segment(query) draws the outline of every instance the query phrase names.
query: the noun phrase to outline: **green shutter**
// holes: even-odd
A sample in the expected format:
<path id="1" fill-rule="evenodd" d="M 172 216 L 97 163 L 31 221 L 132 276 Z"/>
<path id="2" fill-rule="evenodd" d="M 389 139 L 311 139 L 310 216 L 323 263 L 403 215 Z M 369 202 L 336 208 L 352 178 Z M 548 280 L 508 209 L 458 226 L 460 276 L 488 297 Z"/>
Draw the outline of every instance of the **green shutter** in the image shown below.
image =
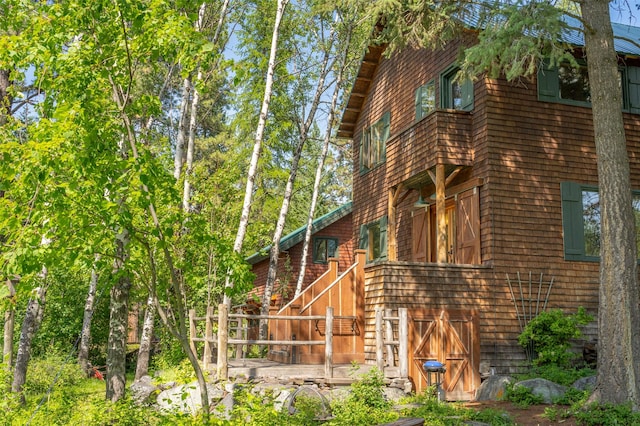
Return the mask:
<path id="1" fill-rule="evenodd" d="M 387 259 L 387 216 L 383 216 L 379 221 L 380 229 L 380 259 L 384 260 Z"/>
<path id="2" fill-rule="evenodd" d="M 557 101 L 559 97 L 559 80 L 557 68 L 549 68 L 548 63 L 546 61 L 539 67 L 537 76 L 538 94 L 539 100 L 552 101 Z"/>
<path id="3" fill-rule="evenodd" d="M 562 212 L 564 246 L 565 260 L 576 260 L 585 257 L 584 248 L 584 230 L 582 210 L 582 190 L 579 184 L 572 182 L 561 182 Z"/>
<path id="4" fill-rule="evenodd" d="M 365 225 L 361 225 L 360 227 L 359 246 L 358 244 L 359 249 L 363 249 L 368 251 L 368 227 Z"/>
<path id="5" fill-rule="evenodd" d="M 422 109 L 422 97 L 424 96 L 423 91 L 424 86 L 420 86 L 416 91 L 415 96 L 415 115 L 416 121 L 418 121 L 424 117 L 424 112 Z"/>
<path id="6" fill-rule="evenodd" d="M 629 111 L 633 113 L 640 113 L 640 67 L 628 67 L 626 71 L 627 71 L 628 86 L 629 102 Z"/>
<path id="7" fill-rule="evenodd" d="M 460 109 L 465 111 L 469 111 L 473 109 L 474 93 L 473 94 L 474 86 L 472 80 L 468 79 L 461 83 L 461 89 L 462 101 Z"/>
<path id="8" fill-rule="evenodd" d="M 386 142 L 389 138 L 390 134 L 390 112 L 388 111 L 383 114 L 381 119 L 383 124 L 383 128 L 381 134 L 381 143 L 380 150 L 381 148 L 380 159 L 381 163 L 386 161 Z"/>

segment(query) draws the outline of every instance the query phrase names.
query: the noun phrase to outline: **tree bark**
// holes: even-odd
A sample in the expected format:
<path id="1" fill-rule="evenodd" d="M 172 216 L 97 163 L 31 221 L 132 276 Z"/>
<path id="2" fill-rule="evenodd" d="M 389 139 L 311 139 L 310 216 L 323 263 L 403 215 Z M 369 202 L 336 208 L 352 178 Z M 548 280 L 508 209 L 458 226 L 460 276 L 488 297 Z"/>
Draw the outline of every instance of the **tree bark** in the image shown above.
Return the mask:
<path id="1" fill-rule="evenodd" d="M 176 140 L 176 144 L 174 156 L 174 177 L 177 181 L 180 179 L 182 168 L 184 161 L 184 144 L 187 131 L 186 125 L 188 114 L 188 106 L 190 102 L 191 83 L 189 78 L 184 78 L 183 82 L 182 101 L 181 106 L 180 117 L 178 123 L 178 131 Z"/>
<path id="2" fill-rule="evenodd" d="M 155 303 L 153 295 L 150 294 L 148 298 L 146 308 L 140 344 L 135 375 L 135 380 L 139 380 L 143 376 L 147 375 L 148 371 L 153 334 L 155 317 Z"/>
<path id="3" fill-rule="evenodd" d="M 114 402 L 124 397 L 126 381 L 125 373 L 126 361 L 126 346 L 128 319 L 128 303 L 131 281 L 125 269 L 125 264 L 128 254 L 129 233 L 125 230 L 116 237 L 116 253 L 112 274 L 116 279 L 111 290 L 109 330 L 107 353 L 106 390 L 106 398 Z"/>
<path id="4" fill-rule="evenodd" d="M 621 404 L 630 402 L 635 410 L 640 409 L 640 341 L 636 335 L 640 327 L 640 293 L 637 280 L 637 256 L 635 222 L 632 204 L 629 166 L 622 111 L 622 93 L 616 53 L 614 47 L 608 0 L 585 0 L 580 4 L 585 25 L 585 43 L 587 58 L 598 169 L 601 216 L 601 236 L 597 381 L 593 397 L 603 403 Z"/>
<path id="5" fill-rule="evenodd" d="M 14 335 L 15 313 L 14 306 L 15 288 L 11 280 L 7 278 L 6 284 L 8 288 L 8 297 L 10 300 L 5 316 L 3 340 L 3 364 L 4 362 L 8 370 L 10 370 L 13 363 L 13 339 Z"/>
<path id="6" fill-rule="evenodd" d="M 29 300 L 25 316 L 23 320 L 14 373 L 12 388 L 12 392 L 20 394 L 20 400 L 23 405 L 26 401 L 22 392 L 26 379 L 27 369 L 30 358 L 31 343 L 41 323 L 42 319 L 46 295 L 46 287 L 43 285 L 35 290 L 33 297 Z M 44 275 L 46 281 L 46 269 Z"/>
<path id="7" fill-rule="evenodd" d="M 0 69 L 0 126 L 6 124 L 8 118 L 11 114 L 11 110 L 12 98 L 9 94 L 9 90 L 8 90 L 12 83 L 9 77 L 11 72 L 8 70 Z"/>
<path id="8" fill-rule="evenodd" d="M 254 146 L 247 175 L 247 180 L 242 210 L 236 237 L 234 243 L 234 251 L 240 254 L 248 224 L 255 180 L 262 144 L 272 92 L 276 62 L 276 57 L 279 33 L 279 29 L 285 10 L 288 0 L 278 0 L 276 15 L 272 36 L 264 95 L 254 141 Z M 225 285 L 227 289 L 234 287 L 229 275 L 227 275 Z M 225 291 L 224 298 L 224 303 L 229 307 L 231 303 L 231 298 Z"/>
<path id="9" fill-rule="evenodd" d="M 91 341 L 91 325 L 94 307 L 98 276 L 94 266 L 91 272 L 90 284 L 87 297 L 85 303 L 83 322 L 81 333 L 81 337 L 78 350 L 78 361 L 87 378 L 93 375 L 92 367 L 89 361 L 89 348 Z"/>

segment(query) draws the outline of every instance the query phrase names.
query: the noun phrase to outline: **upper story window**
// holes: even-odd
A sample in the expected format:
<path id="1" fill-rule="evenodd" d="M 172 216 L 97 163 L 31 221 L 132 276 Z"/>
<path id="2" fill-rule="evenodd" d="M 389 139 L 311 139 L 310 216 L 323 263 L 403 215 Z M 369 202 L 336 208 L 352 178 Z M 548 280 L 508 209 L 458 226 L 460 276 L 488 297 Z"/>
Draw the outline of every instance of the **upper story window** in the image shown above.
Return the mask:
<path id="1" fill-rule="evenodd" d="M 338 256 L 338 238 L 322 237 L 315 237 L 313 245 L 313 262 L 327 264 L 329 258 L 334 258 Z"/>
<path id="2" fill-rule="evenodd" d="M 390 119 L 390 112 L 385 112 L 378 121 L 363 131 L 361 140 L 360 151 L 360 172 L 364 173 L 383 163 L 386 158 L 386 142 L 389 137 Z"/>
<path id="3" fill-rule="evenodd" d="M 377 260 L 382 260 L 387 258 L 387 216 L 383 216 L 378 220 L 367 224 L 361 225 L 360 229 L 359 248 L 366 250 L 366 259 L 368 263 Z"/>
<path id="4" fill-rule="evenodd" d="M 440 82 L 441 92 L 441 104 L 442 108 L 453 109 L 468 111 L 473 109 L 474 96 L 473 95 L 473 82 L 468 79 L 462 81 L 457 77 L 461 70 L 456 66 L 451 66 L 441 74 Z"/>
<path id="5" fill-rule="evenodd" d="M 599 193 L 597 187 L 570 182 L 562 182 L 561 187 L 564 248 L 565 260 L 587 260 L 598 261 L 600 255 L 601 233 L 601 219 Z M 636 223 L 636 245 L 640 250 L 640 236 L 638 232 L 640 228 L 640 192 L 634 191 L 632 197 L 632 202 Z"/>
<path id="6" fill-rule="evenodd" d="M 433 80 L 419 87 L 416 91 L 415 99 L 415 103 L 416 121 L 417 121 L 423 118 L 436 109 L 436 104 L 435 83 Z"/>
<path id="7" fill-rule="evenodd" d="M 585 61 L 580 61 L 577 66 L 573 66 L 567 62 L 563 62 L 557 67 L 551 68 L 546 63 L 538 69 L 538 96 L 539 100 L 586 106 L 590 106 L 591 102 L 588 71 Z M 640 113 L 640 67 L 622 66 L 619 70 L 623 94 L 623 110 L 634 113 Z"/>

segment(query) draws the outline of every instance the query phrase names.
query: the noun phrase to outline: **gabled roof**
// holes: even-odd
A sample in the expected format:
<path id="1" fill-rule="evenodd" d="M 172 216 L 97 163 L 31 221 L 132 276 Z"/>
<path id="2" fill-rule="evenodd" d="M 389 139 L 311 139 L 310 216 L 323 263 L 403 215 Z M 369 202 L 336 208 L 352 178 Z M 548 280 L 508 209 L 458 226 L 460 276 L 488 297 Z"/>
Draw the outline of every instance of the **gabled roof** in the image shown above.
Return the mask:
<path id="1" fill-rule="evenodd" d="M 369 46 L 363 58 L 341 121 L 337 134 L 341 138 L 353 138 L 357 121 L 382 55 L 386 46 Z M 619 54 L 630 56 L 640 56 L 640 27 L 611 22 L 614 35 L 614 47 Z M 580 20 L 565 15 L 564 19 L 569 27 L 574 29 L 567 29 L 563 34 L 563 41 L 577 47 L 584 47 L 584 35 L 580 29 L 584 26 Z M 469 28 L 477 28 L 478 24 L 476 14 L 471 14 L 463 19 Z"/>
<path id="2" fill-rule="evenodd" d="M 352 201 L 345 204 L 322 216 L 314 220 L 312 224 L 312 234 L 316 233 L 336 222 L 352 212 L 353 208 Z M 285 251 L 296 245 L 304 240 L 307 227 L 306 224 L 281 239 L 279 247 L 281 251 Z M 252 265 L 268 258 L 271 245 L 270 245 L 246 258 L 246 261 Z"/>

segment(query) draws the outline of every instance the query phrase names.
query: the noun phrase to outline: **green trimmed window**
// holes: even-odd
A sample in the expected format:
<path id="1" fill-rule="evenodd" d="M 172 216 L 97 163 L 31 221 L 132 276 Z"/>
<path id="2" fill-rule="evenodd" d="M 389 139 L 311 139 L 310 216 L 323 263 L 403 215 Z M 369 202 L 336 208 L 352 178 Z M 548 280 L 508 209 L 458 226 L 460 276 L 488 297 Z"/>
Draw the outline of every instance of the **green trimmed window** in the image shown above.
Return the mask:
<path id="1" fill-rule="evenodd" d="M 468 79 L 460 81 L 458 77 L 460 70 L 458 66 L 451 66 L 441 74 L 440 78 L 441 96 L 441 104 L 442 108 L 469 111 L 473 109 L 474 96 L 473 91 L 473 82 Z"/>
<path id="2" fill-rule="evenodd" d="M 313 241 L 313 262 L 316 263 L 327 264 L 329 258 L 334 258 L 338 256 L 338 238 L 322 237 L 315 237 Z"/>
<path id="3" fill-rule="evenodd" d="M 365 250 L 367 262 L 370 262 L 378 260 L 383 260 L 387 258 L 387 216 L 384 216 L 376 221 L 367 224 L 361 225 L 360 229 L 359 248 Z"/>
<path id="4" fill-rule="evenodd" d="M 588 71 L 585 61 L 579 61 L 577 68 L 567 62 L 563 62 L 557 67 L 551 67 L 546 63 L 538 69 L 538 100 L 576 105 L 587 106 L 591 105 Z M 640 67 L 623 66 L 619 68 L 623 94 L 623 110 L 633 113 L 640 113 Z"/>
<path id="5" fill-rule="evenodd" d="M 436 107 L 435 83 L 433 80 L 421 86 L 416 90 L 415 101 L 416 121 L 418 121 L 425 117 L 429 114 L 434 111 Z"/>
<path id="6" fill-rule="evenodd" d="M 564 252 L 566 260 L 587 260 L 598 261 L 600 254 L 601 232 L 601 222 L 599 193 L 597 187 L 570 182 L 561 182 Z M 634 191 L 632 197 L 632 201 L 635 218 L 636 230 L 636 244 L 640 250 L 640 236 L 638 232 L 640 228 L 640 192 Z"/>
<path id="7" fill-rule="evenodd" d="M 389 137 L 390 119 L 390 112 L 385 112 L 378 121 L 363 131 L 361 139 L 360 152 L 360 172 L 364 173 L 383 163 L 386 158 L 386 142 Z"/>

